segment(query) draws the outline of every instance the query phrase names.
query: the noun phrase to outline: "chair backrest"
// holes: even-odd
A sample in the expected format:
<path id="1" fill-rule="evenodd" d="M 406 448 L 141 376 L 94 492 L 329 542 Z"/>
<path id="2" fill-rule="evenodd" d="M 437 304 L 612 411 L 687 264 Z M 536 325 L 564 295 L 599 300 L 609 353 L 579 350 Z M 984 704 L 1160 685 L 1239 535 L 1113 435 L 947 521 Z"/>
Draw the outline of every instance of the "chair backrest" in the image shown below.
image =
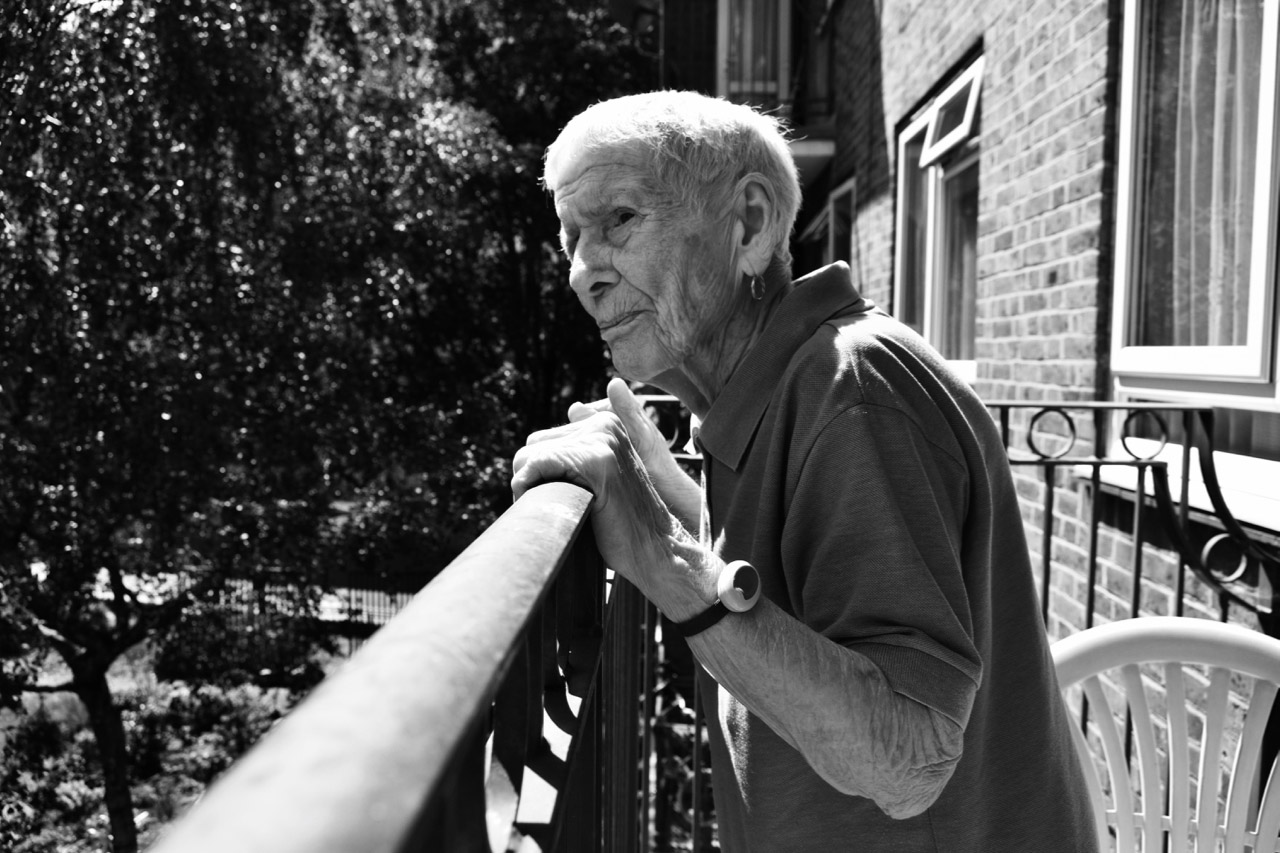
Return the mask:
<path id="1" fill-rule="evenodd" d="M 1185 853 L 1214 851 L 1272 853 L 1280 849 L 1280 780 L 1276 766 L 1260 768 L 1262 736 L 1280 683 L 1280 640 L 1237 626 L 1184 617 L 1139 617 L 1092 628 L 1053 643 L 1052 652 L 1065 701 L 1077 683 L 1083 687 L 1090 728 L 1102 745 L 1097 757 L 1078 726 L 1072 727 L 1098 824 L 1101 850 Z M 1266 774 L 1259 799 L 1255 785 L 1260 769 Z M 1225 754 L 1231 739 L 1237 739 L 1233 757 Z M 1107 693 L 1122 697 L 1112 706 Z"/>

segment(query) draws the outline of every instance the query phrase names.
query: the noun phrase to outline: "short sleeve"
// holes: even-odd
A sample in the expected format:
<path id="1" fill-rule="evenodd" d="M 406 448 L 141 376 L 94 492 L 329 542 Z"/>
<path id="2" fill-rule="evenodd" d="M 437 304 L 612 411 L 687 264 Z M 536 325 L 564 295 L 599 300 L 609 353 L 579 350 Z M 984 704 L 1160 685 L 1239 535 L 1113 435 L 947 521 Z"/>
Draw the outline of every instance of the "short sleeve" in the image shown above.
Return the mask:
<path id="1" fill-rule="evenodd" d="M 962 537 L 968 497 L 968 478 L 964 464 L 933 443 L 909 414 L 891 407 L 862 402 L 839 412 L 818 432 L 810 447 L 799 449 L 781 540 L 783 570 L 797 617 L 829 639 L 867 656 L 881 669 L 892 689 L 965 725 L 982 675 L 981 657 L 975 645 L 966 581 L 965 573 Z"/>

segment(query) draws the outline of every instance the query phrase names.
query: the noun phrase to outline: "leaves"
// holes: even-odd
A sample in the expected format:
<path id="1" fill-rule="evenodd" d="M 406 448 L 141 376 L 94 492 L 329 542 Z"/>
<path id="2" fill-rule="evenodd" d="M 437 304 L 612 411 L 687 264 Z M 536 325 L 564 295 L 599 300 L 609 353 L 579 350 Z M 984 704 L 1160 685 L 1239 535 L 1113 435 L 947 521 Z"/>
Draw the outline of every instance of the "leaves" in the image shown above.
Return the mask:
<path id="1" fill-rule="evenodd" d="M 527 431 L 561 420 L 570 400 L 597 395 L 603 366 L 597 335 L 562 282 L 553 211 L 537 182 L 542 152 L 560 125 L 592 101 L 648 84 L 646 58 L 593 5 L 577 0 L 419 4 L 323 0 L 57 0 L 22 4 L 0 16 L 0 477 L 0 701 L 30 686 L 49 651 L 67 660 L 79 689 L 139 640 L 169 638 L 187 610 L 198 617 L 241 582 L 292 585 L 300 596 L 284 613 L 305 617 L 325 583 L 420 586 L 477 534 L 508 501 L 507 461 Z"/>

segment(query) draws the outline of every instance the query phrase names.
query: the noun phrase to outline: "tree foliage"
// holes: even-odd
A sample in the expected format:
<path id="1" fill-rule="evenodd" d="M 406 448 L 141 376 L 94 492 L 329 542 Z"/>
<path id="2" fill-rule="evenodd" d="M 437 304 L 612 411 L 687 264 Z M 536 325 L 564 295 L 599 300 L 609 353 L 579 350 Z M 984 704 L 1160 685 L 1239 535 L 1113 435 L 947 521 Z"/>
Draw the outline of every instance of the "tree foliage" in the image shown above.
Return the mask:
<path id="1" fill-rule="evenodd" d="M 333 0 L 55 0 L 22 4 L 0 16 L 0 478 L 0 699 L 32 689 L 45 653 L 60 655 L 72 674 L 67 684 L 86 704 L 100 751 L 116 849 L 133 850 L 125 737 L 104 675 L 113 660 L 137 643 L 167 636 L 189 607 L 218 602 L 233 581 L 293 591 L 287 612 L 308 613 L 325 582 L 370 585 L 409 571 L 420 582 L 474 536 L 506 499 L 506 461 L 522 433 L 559 417 L 571 399 L 590 395 L 603 367 L 597 340 L 560 281 L 553 213 L 537 182 L 542 151 L 558 127 L 592 100 L 649 86 L 650 61 L 594 5 L 571 0 L 412 3 Z"/>

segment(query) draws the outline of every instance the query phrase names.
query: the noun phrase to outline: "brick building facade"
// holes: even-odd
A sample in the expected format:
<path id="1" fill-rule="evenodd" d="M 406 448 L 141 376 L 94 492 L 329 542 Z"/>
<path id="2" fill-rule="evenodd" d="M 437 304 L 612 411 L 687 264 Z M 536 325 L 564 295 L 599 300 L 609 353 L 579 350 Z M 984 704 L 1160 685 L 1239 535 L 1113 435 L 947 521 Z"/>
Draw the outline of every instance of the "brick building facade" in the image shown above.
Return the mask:
<path id="1" fill-rule="evenodd" d="M 930 106 L 948 82 L 980 56 L 985 60 L 972 145 L 978 149 L 979 176 L 974 346 L 975 384 L 981 396 L 993 398 L 1094 398 L 1104 379 L 1098 355 L 1107 334 L 1105 251 L 1101 237 L 1110 184 L 1104 154 L 1107 145 L 1109 50 L 1114 21 L 1107 19 L 1107 3 L 971 0 L 967 2 L 839 2 L 827 24 L 835 51 L 835 151 L 827 181 L 834 185 L 854 176 L 858 179 L 857 256 L 864 290 L 891 310 L 901 300 L 894 281 L 896 140 L 912 119 Z"/>
<path id="2" fill-rule="evenodd" d="M 777 110 L 790 119 L 806 192 L 794 243 L 798 275 L 836 258 L 848 261 L 865 293 L 923 333 L 989 401 L 1154 403 L 1212 409 L 1218 473 L 1229 508 L 1257 540 L 1274 545 L 1280 525 L 1280 403 L 1276 349 L 1276 147 L 1277 45 L 1280 11 L 1263 0 L 1161 0 L 690 0 L 663 3 L 666 82 Z M 1049 551 L 1055 568 L 1049 615 L 1053 634 L 1080 626 L 1086 552 L 1096 553 L 1098 614 L 1111 619 L 1128 600 L 1144 612 L 1168 612 L 1178 564 L 1155 535 L 1145 575 L 1134 589 L 1132 519 L 1136 480 L 1108 467 L 1094 481 L 1064 467 L 1054 473 L 1053 544 L 1043 549 L 1045 482 L 1040 474 L 1018 471 L 1033 551 Z M 1110 457 L 1124 450 L 1123 434 L 1177 468 L 1180 446 L 1192 443 L 1176 423 L 1166 430 L 1146 412 L 1125 426 L 1122 412 L 1107 419 L 1040 418 L 1040 445 L 1074 436 L 1073 454 Z M 1191 474 L 1192 538 L 1204 544 L 1223 527 Z M 1034 410 L 1018 408 L 1010 416 L 1011 454 L 1017 454 Z M 1212 611 L 1216 594 L 1191 579 L 1186 597 Z M 1212 561 L 1235 562 L 1240 554 L 1219 548 Z"/>

